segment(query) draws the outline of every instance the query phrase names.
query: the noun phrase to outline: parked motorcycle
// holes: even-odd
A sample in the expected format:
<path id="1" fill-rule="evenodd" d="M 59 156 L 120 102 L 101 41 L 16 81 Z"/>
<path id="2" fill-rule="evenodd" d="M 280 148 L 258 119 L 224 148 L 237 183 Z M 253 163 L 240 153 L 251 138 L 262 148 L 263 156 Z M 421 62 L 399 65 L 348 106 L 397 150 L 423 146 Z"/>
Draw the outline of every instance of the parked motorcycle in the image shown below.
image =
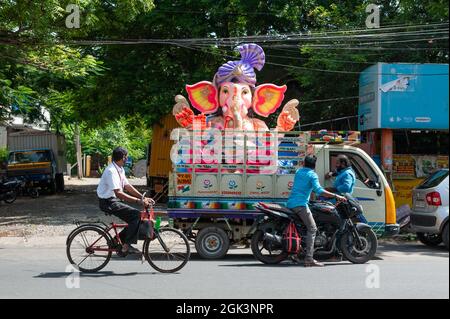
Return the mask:
<path id="1" fill-rule="evenodd" d="M 9 204 L 13 203 L 16 199 L 17 198 L 18 190 L 20 186 L 20 181 L 14 180 L 9 180 L 11 181 L 5 180 L 7 181 L 1 181 L 0 184 L 0 201 L 4 201 L 4 202 Z"/>
<path id="2" fill-rule="evenodd" d="M 20 183 L 20 184 L 17 191 L 20 195 L 25 196 L 29 196 L 32 198 L 38 198 L 40 194 L 39 193 L 39 189 L 34 186 L 31 180 L 30 180 L 26 177 L 17 178 L 17 179 Z"/>
<path id="3" fill-rule="evenodd" d="M 339 249 L 347 260 L 356 264 L 362 264 L 367 262 L 376 254 L 378 243 L 376 235 L 369 225 L 359 222 L 358 215 L 363 213 L 361 205 L 351 195 L 346 194 L 347 202 L 339 202 L 335 205 L 326 201 L 312 201 L 309 205 L 318 229 L 315 240 L 315 256 L 333 256 Z M 307 228 L 302 223 L 299 217 L 290 210 L 277 204 L 258 203 L 255 208 L 264 214 L 255 223 L 256 230 L 251 238 L 251 246 L 254 256 L 260 261 L 266 264 L 277 264 L 288 258 L 290 254 L 286 245 L 286 231 L 291 222 L 294 223 L 300 238 L 306 238 Z M 300 245 L 304 245 L 303 239 Z"/>

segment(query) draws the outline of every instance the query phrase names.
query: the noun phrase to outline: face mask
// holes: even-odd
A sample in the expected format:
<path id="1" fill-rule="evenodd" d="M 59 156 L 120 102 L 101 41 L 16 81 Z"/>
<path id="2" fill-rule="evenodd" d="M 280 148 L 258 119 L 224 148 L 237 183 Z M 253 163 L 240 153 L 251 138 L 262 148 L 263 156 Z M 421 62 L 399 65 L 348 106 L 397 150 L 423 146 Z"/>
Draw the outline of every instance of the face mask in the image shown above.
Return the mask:
<path id="1" fill-rule="evenodd" d="M 339 172 L 343 170 L 344 168 L 340 166 L 338 167 L 337 168 L 338 173 Z"/>

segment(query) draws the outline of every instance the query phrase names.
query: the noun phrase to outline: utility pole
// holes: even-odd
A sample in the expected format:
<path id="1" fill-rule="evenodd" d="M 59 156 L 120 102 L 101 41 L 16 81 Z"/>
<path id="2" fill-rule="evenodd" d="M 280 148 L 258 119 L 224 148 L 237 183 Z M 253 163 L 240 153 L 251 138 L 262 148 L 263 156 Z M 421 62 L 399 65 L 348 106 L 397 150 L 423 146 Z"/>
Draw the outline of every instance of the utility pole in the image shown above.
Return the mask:
<path id="1" fill-rule="evenodd" d="M 82 161 L 82 153 L 80 139 L 80 131 L 78 123 L 77 123 L 75 127 L 75 137 L 74 135 L 76 148 L 77 168 L 77 173 L 78 179 L 82 179 L 83 178 Z"/>

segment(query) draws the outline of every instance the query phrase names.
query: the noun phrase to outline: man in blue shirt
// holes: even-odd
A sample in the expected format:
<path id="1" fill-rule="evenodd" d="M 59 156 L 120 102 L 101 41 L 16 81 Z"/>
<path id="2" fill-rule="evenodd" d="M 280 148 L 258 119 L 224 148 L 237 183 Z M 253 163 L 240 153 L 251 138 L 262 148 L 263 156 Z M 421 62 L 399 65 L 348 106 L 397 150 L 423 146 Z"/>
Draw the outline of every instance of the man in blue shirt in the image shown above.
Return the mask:
<path id="1" fill-rule="evenodd" d="M 331 198 L 335 198 L 336 200 L 345 201 L 345 197 L 332 193 L 326 190 L 320 185 L 318 176 L 315 170 L 317 158 L 313 155 L 307 155 L 305 159 L 304 167 L 298 170 L 295 175 L 293 188 L 287 203 L 287 207 L 297 214 L 308 229 L 305 248 L 306 252 L 305 263 L 304 262 L 305 267 L 322 267 L 325 265 L 313 259 L 315 236 L 316 238 L 317 227 L 311 212 L 308 206 L 309 199 L 312 192 L 325 197 Z"/>
<path id="2" fill-rule="evenodd" d="M 331 188 L 326 189 L 331 192 L 335 192 L 341 195 L 347 193 L 352 195 L 354 187 L 356 180 L 356 176 L 354 171 L 351 166 L 351 163 L 349 159 L 346 155 L 339 155 L 337 158 L 336 173 L 330 172 L 325 175 L 325 179 L 328 179 L 336 175 L 336 178 Z M 357 217 L 359 218 L 360 222 L 364 223 L 368 223 L 367 219 L 360 213 Z"/>
<path id="3" fill-rule="evenodd" d="M 346 155 L 340 155 L 337 157 L 336 172 L 330 172 L 325 175 L 325 178 L 328 179 L 334 176 L 337 178 L 334 182 L 333 187 L 328 189 L 333 192 L 337 192 L 339 194 L 343 194 L 347 193 L 352 194 L 356 179 L 355 173 L 352 168 L 350 161 Z"/>

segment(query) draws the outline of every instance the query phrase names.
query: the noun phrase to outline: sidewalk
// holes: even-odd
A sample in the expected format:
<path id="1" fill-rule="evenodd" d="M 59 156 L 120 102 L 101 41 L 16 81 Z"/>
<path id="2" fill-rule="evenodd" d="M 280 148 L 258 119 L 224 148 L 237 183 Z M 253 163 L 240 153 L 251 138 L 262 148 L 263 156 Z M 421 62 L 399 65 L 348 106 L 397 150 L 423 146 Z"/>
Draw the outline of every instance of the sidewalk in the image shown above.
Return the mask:
<path id="1" fill-rule="evenodd" d="M 34 238 L 28 241 L 45 243 L 52 238 L 61 236 L 65 237 L 75 228 L 74 221 L 79 220 L 94 222 L 99 220 L 108 223 L 118 219 L 105 215 L 98 207 L 98 199 L 96 195 L 96 189 L 99 182 L 99 178 L 86 178 L 79 181 L 76 177 L 69 180 L 66 176 L 65 181 L 65 191 L 59 194 L 51 195 L 42 194 L 39 198 L 35 199 L 28 197 L 19 197 L 14 203 L 10 204 L 0 203 L 0 243 L 11 242 L 20 243 L 21 241 L 26 244 L 26 239 Z M 130 183 L 142 192 L 147 191 L 145 178 L 139 179 L 129 179 Z M 135 206 L 136 208 L 141 209 L 141 207 Z"/>

